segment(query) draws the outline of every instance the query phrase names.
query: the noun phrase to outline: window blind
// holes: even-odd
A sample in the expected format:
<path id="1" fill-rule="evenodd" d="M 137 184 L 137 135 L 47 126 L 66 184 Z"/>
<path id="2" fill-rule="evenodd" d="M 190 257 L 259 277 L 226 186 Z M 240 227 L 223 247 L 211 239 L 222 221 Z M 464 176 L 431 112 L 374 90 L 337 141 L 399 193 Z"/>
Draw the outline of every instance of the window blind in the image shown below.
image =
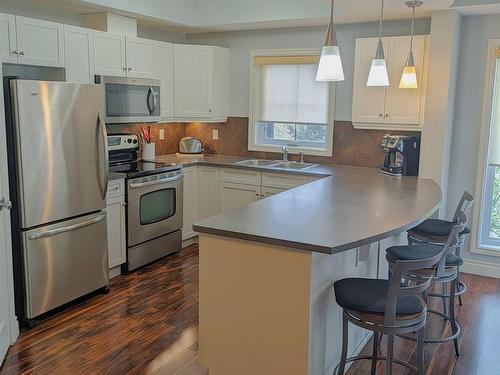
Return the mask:
<path id="1" fill-rule="evenodd" d="M 315 78 L 317 65 L 313 63 L 273 63 L 269 64 L 260 64 L 259 111 L 259 122 L 269 122 L 310 123 L 319 124 L 327 124 L 329 115 L 329 82 L 317 82 Z"/>
<path id="2" fill-rule="evenodd" d="M 498 48 L 495 52 L 496 63 L 494 91 L 492 111 L 492 119 L 490 133 L 490 143 L 489 160 L 489 164 L 492 165 L 500 166 L 500 51 Z"/>

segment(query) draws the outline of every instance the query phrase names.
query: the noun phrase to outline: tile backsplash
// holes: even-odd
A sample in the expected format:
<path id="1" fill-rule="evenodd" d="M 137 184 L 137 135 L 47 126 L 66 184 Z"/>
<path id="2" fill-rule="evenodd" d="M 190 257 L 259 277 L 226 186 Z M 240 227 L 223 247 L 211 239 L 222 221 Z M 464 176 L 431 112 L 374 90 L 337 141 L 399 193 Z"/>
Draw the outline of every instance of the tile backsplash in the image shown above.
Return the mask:
<path id="1" fill-rule="evenodd" d="M 226 123 L 163 123 L 151 125 L 153 135 L 156 145 L 156 155 L 173 153 L 177 152 L 179 140 L 183 137 L 188 136 L 200 138 L 203 142 L 206 153 L 214 153 L 218 154 L 260 158 L 280 158 L 281 154 L 273 153 L 248 151 L 248 118 L 236 117 L 230 117 Z M 354 129 L 351 122 L 335 121 L 333 153 L 332 157 L 306 156 L 305 160 L 309 162 L 370 167 L 379 167 L 383 164 L 384 152 L 379 148 L 379 143 L 386 131 L 374 130 Z M 108 125 L 109 134 L 139 132 L 139 124 L 130 124 L 126 125 Z M 213 129 L 218 129 L 218 140 L 212 140 Z M 159 129 L 164 129 L 165 139 L 159 140 Z M 397 134 L 418 135 L 418 132 L 396 132 Z M 290 155 L 291 160 L 297 159 L 297 155 Z"/>

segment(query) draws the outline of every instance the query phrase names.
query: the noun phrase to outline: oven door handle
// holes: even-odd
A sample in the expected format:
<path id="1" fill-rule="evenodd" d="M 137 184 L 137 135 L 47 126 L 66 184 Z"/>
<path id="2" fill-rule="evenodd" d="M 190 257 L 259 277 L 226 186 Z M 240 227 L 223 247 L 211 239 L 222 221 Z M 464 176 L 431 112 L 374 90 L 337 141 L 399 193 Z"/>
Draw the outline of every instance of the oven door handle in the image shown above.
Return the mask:
<path id="1" fill-rule="evenodd" d="M 181 180 L 183 177 L 182 175 L 178 175 L 178 176 L 161 179 L 157 180 L 140 183 L 136 183 L 132 182 L 128 185 L 132 189 L 145 187 L 157 185 Z"/>

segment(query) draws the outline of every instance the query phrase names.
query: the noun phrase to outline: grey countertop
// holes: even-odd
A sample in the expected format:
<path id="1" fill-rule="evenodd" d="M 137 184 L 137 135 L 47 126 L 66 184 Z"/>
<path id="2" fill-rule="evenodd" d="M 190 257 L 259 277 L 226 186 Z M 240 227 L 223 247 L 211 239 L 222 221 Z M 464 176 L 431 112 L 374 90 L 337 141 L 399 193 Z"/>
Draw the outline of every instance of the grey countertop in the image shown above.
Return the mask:
<path id="1" fill-rule="evenodd" d="M 399 178 L 380 174 L 377 169 L 356 167 L 322 165 L 304 170 L 285 170 L 267 167 L 245 167 L 234 163 L 250 158 L 220 155 L 191 155 L 170 154 L 157 156 L 155 161 L 159 163 L 177 163 L 187 167 L 197 165 L 204 165 L 231 168 L 238 168 L 327 177 L 256 202 L 244 207 L 194 223 L 193 228 L 198 232 L 236 238 L 318 252 L 331 254 L 347 250 L 383 239 L 402 232 L 418 224 L 433 214 L 439 205 L 441 198 L 441 192 L 437 184 L 431 180 L 412 177 Z M 119 178 L 118 173 L 109 177 Z"/>
<path id="2" fill-rule="evenodd" d="M 336 253 L 374 242 L 402 232 L 420 223 L 434 213 L 441 201 L 441 192 L 437 184 L 431 180 L 412 177 L 399 178 L 380 174 L 377 169 L 352 167 L 332 166 L 323 168 L 329 170 L 331 176 L 307 184 L 237 209 L 194 223 L 193 227 L 197 232 L 241 239 L 330 254 Z"/>

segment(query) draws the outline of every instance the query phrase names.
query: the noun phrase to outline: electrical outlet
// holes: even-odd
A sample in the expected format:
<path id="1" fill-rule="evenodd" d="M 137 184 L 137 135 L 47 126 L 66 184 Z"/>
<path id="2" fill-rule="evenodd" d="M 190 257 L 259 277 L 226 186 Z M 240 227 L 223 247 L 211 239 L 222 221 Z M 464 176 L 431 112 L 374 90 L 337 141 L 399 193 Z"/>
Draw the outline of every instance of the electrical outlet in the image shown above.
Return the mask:
<path id="1" fill-rule="evenodd" d="M 218 129 L 213 129 L 213 140 L 218 140 L 219 138 L 219 136 Z"/>
<path id="2" fill-rule="evenodd" d="M 164 129 L 159 129 L 159 140 L 164 140 L 165 136 L 164 131 Z"/>

